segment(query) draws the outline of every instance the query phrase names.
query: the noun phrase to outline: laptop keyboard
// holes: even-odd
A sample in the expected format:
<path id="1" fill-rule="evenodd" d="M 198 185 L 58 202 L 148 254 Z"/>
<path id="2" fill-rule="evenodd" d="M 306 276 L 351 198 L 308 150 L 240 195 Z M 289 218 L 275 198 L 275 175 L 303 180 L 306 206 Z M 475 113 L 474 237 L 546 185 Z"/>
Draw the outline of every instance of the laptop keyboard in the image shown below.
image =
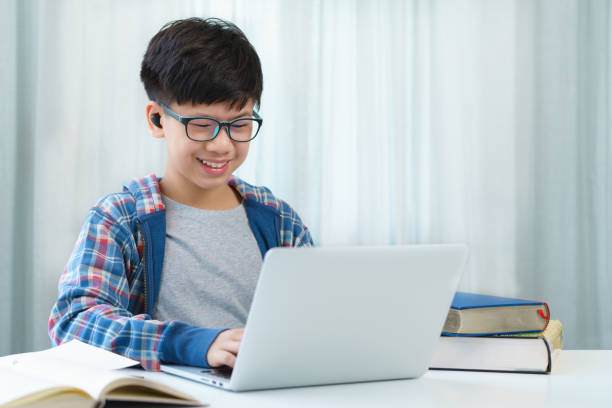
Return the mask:
<path id="1" fill-rule="evenodd" d="M 233 370 L 229 367 L 223 367 L 221 368 L 217 368 L 207 369 L 200 371 L 203 373 L 214 375 L 219 377 L 224 378 L 229 380 L 231 376 Z"/>

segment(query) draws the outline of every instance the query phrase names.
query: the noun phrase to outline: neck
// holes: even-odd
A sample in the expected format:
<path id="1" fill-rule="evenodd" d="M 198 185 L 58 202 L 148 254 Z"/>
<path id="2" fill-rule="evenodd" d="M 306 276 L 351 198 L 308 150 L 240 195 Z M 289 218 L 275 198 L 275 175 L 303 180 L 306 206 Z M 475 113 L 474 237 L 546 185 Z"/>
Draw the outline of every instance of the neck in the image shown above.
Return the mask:
<path id="1" fill-rule="evenodd" d="M 238 192 L 227 184 L 211 189 L 204 189 L 189 182 L 182 182 L 174 179 L 171 174 L 166 174 L 160 182 L 160 189 L 163 194 L 173 200 L 192 207 L 208 210 L 226 210 L 234 208 L 241 204 L 242 199 Z"/>

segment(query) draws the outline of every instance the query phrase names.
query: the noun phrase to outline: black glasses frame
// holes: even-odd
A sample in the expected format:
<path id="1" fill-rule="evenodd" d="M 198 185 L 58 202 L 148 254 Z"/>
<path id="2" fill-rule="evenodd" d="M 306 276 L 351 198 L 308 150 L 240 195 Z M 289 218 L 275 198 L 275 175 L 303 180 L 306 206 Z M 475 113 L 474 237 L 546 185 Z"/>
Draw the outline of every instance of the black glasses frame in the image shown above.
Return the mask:
<path id="1" fill-rule="evenodd" d="M 228 136 L 232 141 L 239 142 L 248 142 L 254 139 L 258 134 L 262 126 L 263 120 L 255 110 L 253 110 L 253 117 L 243 117 L 234 119 L 230 121 L 220 121 L 214 118 L 205 116 L 187 117 L 181 115 L 173 111 L 167 106 L 160 102 L 160 105 L 166 113 L 184 125 L 186 135 L 190 140 L 198 142 L 205 142 L 214 140 L 218 135 L 223 127 L 225 127 Z M 217 126 L 212 137 L 208 139 L 195 139 L 189 136 L 188 125 L 190 121 L 197 119 L 204 119 L 211 120 L 217 123 Z M 234 139 L 231 135 L 230 127 L 234 123 L 241 120 L 252 120 L 258 123 L 258 128 L 255 134 L 249 140 L 240 140 Z"/>

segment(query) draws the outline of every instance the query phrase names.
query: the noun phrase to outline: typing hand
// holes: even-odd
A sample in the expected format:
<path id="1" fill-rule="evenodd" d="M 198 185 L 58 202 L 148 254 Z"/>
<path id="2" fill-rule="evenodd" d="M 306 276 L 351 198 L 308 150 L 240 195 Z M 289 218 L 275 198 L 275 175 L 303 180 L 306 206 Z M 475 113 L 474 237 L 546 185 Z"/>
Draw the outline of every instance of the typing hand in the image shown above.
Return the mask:
<path id="1" fill-rule="evenodd" d="M 208 363 L 211 367 L 216 367 L 225 366 L 234 367 L 244 332 L 244 328 L 240 329 L 232 329 L 221 332 L 212 344 L 209 349 L 206 356 Z"/>

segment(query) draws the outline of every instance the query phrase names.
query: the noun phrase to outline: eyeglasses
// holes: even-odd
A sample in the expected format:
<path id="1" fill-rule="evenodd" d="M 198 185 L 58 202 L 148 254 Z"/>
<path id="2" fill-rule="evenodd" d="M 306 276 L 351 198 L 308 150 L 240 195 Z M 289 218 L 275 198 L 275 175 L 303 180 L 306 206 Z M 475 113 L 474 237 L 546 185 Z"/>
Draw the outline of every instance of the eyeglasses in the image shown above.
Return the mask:
<path id="1" fill-rule="evenodd" d="M 230 121 L 222 122 L 210 117 L 185 117 L 178 114 L 173 111 L 164 104 L 160 103 L 165 113 L 182 123 L 185 127 L 187 137 L 191 140 L 201 142 L 210 141 L 216 138 L 222 128 L 225 127 L 228 137 L 232 140 L 238 142 L 248 142 L 256 137 L 262 125 L 263 120 L 257 112 L 253 111 L 253 118 L 238 118 Z"/>

